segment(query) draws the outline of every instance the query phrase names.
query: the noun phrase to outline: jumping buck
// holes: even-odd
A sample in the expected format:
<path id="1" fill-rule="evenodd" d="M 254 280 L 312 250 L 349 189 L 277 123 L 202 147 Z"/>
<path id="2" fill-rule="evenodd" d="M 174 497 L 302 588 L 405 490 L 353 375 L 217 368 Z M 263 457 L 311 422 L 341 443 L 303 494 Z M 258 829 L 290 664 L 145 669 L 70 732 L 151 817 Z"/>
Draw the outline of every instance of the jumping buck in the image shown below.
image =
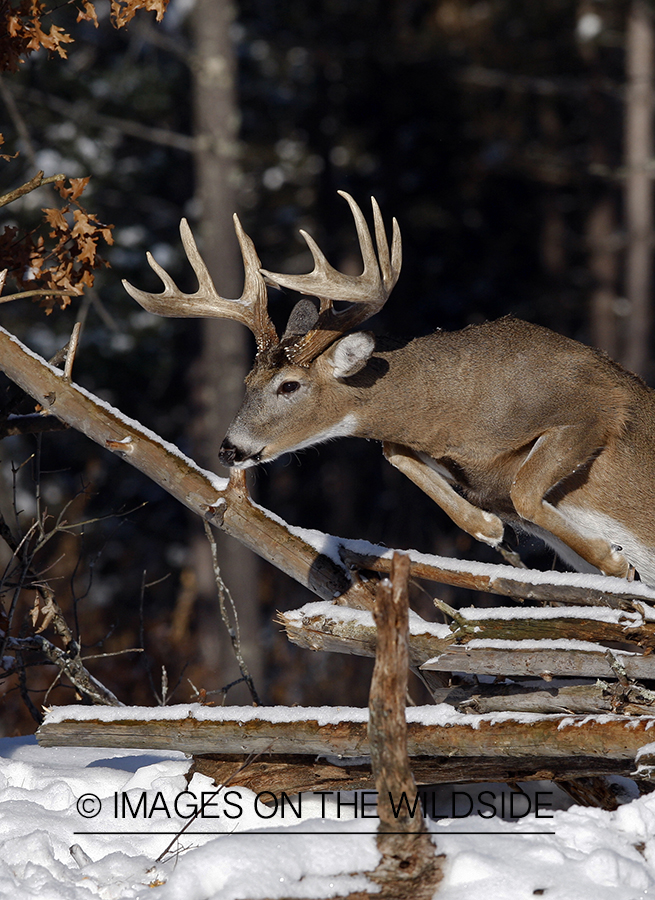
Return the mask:
<path id="1" fill-rule="evenodd" d="M 390 250 L 379 209 L 372 200 L 377 254 L 361 210 L 349 195 L 341 192 L 351 207 L 364 263 L 361 276 L 344 275 L 331 267 L 311 237 L 302 231 L 316 264 L 312 273 L 293 276 L 262 270 L 254 246 L 235 217 L 235 226 L 244 261 L 246 282 L 240 300 L 219 297 L 185 220 L 181 224 L 182 241 L 200 284 L 196 294 L 183 294 L 150 255 L 148 260 L 165 285 L 163 294 L 144 293 L 125 282 L 126 290 L 147 310 L 167 316 L 216 316 L 237 319 L 253 330 L 257 344 L 256 362 L 246 379 L 246 394 L 221 446 L 219 457 L 226 466 L 247 467 L 273 460 L 282 454 L 345 435 L 381 440 L 386 458 L 425 491 L 463 529 L 478 540 L 503 550 L 505 523 L 542 537 L 572 566 L 631 579 L 636 571 L 641 579 L 655 587 L 655 392 L 601 352 L 539 326 L 510 318 L 407 340 L 374 338 L 368 331 L 350 331 L 381 309 L 399 277 L 402 245 L 395 219 Z M 267 312 L 266 283 L 319 298 L 319 309 L 308 298 L 298 302 L 280 340 Z M 350 304 L 339 311 L 334 301 Z"/>

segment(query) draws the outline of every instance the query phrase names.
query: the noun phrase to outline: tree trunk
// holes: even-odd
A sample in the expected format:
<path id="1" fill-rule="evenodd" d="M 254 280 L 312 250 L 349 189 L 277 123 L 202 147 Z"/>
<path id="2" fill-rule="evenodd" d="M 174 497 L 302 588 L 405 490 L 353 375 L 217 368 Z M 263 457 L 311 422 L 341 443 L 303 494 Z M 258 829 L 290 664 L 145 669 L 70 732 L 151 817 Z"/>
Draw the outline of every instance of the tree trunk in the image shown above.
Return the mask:
<path id="1" fill-rule="evenodd" d="M 616 313 L 616 288 L 618 269 L 616 248 L 614 247 L 615 219 L 614 204 L 609 194 L 594 203 L 587 221 L 587 241 L 589 248 L 589 267 L 594 283 L 591 299 L 590 312 L 593 345 L 602 349 L 615 359 L 619 356 Z"/>
<path id="2" fill-rule="evenodd" d="M 222 296 L 239 297 L 243 282 L 243 268 L 231 218 L 236 208 L 236 193 L 239 117 L 236 94 L 236 60 L 229 31 L 236 11 L 231 0 L 197 0 L 191 18 L 194 47 L 193 78 L 194 129 L 198 147 L 195 156 L 196 185 L 195 198 L 200 210 L 199 234 L 208 268 Z M 194 458 L 204 468 L 216 471 L 218 449 L 242 396 L 243 380 L 249 367 L 250 347 L 248 331 L 238 323 L 222 319 L 206 319 L 201 323 L 201 350 L 192 375 L 192 400 L 195 414 L 191 432 Z M 239 676 L 220 616 L 209 547 L 199 523 L 192 542 L 192 564 L 196 578 L 198 599 L 197 622 L 201 663 L 212 679 L 212 688 L 219 687 Z M 262 662 L 259 649 L 258 566 L 252 552 L 221 533 L 216 538 L 222 576 L 234 598 L 239 615 L 244 656 L 256 684 L 261 680 Z M 248 695 L 241 688 L 229 697 L 231 702 L 248 701 Z"/>
<path id="3" fill-rule="evenodd" d="M 630 315 L 627 328 L 624 362 L 629 369 L 645 375 L 649 362 L 649 343 L 651 324 L 650 293 L 652 225 L 652 197 L 650 164 L 652 156 L 653 56 L 653 25 L 649 5 L 643 0 L 633 0 L 628 15 L 626 42 L 626 57 L 627 79 L 625 124 L 625 153 L 627 172 L 625 191 L 625 215 L 628 244 L 626 262 L 626 292 L 630 305 Z"/>

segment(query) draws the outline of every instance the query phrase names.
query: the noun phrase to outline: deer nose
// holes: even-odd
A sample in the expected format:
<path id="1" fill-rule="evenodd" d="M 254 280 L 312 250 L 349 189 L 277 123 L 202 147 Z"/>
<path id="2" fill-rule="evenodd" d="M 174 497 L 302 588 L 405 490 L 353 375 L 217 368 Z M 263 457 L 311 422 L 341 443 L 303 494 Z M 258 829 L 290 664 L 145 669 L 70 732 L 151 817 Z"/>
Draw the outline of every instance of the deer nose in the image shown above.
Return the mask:
<path id="1" fill-rule="evenodd" d="M 226 439 L 223 442 L 220 448 L 218 456 L 220 462 L 227 467 L 233 466 L 239 460 L 237 459 L 238 453 L 237 448 Z"/>

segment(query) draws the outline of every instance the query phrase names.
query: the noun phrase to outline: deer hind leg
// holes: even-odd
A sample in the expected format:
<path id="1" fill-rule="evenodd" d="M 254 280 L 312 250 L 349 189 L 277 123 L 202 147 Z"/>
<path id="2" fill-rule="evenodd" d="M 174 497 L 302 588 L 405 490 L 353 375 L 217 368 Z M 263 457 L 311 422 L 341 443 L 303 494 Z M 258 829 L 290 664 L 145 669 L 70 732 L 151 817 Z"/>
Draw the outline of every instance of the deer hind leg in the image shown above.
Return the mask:
<path id="1" fill-rule="evenodd" d="M 556 507 L 544 500 L 549 491 L 567 476 L 586 463 L 603 443 L 603 438 L 587 423 L 573 426 L 564 426 L 547 431 L 539 437 L 519 469 L 510 492 L 511 499 L 519 516 L 539 526 L 558 538 L 585 560 L 606 574 L 624 578 L 629 577 L 632 571 L 630 565 L 622 553 L 603 537 L 584 535 L 574 527 Z"/>
<path id="2" fill-rule="evenodd" d="M 412 481 L 443 509 L 458 526 L 473 537 L 498 549 L 503 541 L 504 527 L 500 518 L 475 506 L 459 495 L 439 472 L 420 460 L 409 448 L 396 443 L 384 442 L 383 451 L 386 459 Z"/>

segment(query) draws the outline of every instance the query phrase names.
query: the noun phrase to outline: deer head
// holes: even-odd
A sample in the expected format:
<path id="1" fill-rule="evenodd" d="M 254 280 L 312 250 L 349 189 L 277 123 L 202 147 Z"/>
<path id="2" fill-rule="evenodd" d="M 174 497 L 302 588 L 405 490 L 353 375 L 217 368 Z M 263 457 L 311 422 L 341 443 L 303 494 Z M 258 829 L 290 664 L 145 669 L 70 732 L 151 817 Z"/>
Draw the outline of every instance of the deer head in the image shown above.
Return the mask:
<path id="1" fill-rule="evenodd" d="M 394 218 L 390 250 L 378 204 L 372 199 L 377 254 L 363 213 L 350 194 L 339 192 L 351 207 L 364 265 L 359 277 L 339 273 L 329 263 L 310 235 L 301 231 L 315 262 L 312 273 L 291 276 L 262 269 L 253 244 L 235 215 L 235 227 L 244 262 L 245 278 L 243 294 L 237 301 L 221 298 L 199 253 L 187 221 L 182 219 L 180 230 L 185 251 L 198 279 L 199 287 L 194 294 L 183 294 L 165 270 L 148 254 L 148 262 L 164 283 L 165 290 L 158 294 L 144 292 L 124 281 L 127 292 L 148 311 L 167 316 L 215 316 L 240 320 L 252 330 L 258 347 L 255 363 L 246 380 L 246 394 L 221 447 L 219 457 L 225 465 L 245 467 L 271 460 L 283 453 L 335 437 L 354 433 L 354 414 L 344 412 L 338 395 L 349 389 L 344 381 L 364 367 L 374 350 L 374 337 L 364 332 L 348 333 L 381 309 L 398 279 L 401 265 L 401 242 L 398 224 Z M 300 300 L 291 313 L 283 337 L 279 339 L 267 310 L 266 284 L 288 288 L 319 299 L 318 309 L 310 300 Z M 335 310 L 334 302 L 348 303 L 344 309 Z"/>

